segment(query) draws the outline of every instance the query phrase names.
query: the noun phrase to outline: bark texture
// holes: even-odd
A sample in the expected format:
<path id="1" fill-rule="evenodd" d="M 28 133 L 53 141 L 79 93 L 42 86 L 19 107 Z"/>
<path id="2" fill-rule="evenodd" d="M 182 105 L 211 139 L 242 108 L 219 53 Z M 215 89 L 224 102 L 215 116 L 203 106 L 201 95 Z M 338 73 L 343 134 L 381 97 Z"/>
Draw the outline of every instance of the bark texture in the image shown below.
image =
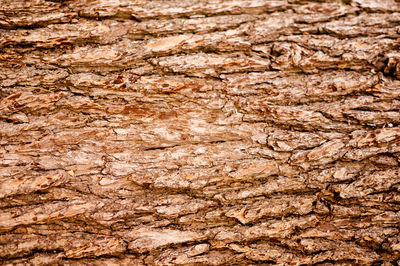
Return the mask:
<path id="1" fill-rule="evenodd" d="M 395 0 L 287 1 L 248 0 L 208 1 L 83 0 L 79 1 L 0 0 L 0 259 L 3 264 L 64 265 L 269 265 L 331 264 L 398 265 L 400 261 L 400 2 Z"/>

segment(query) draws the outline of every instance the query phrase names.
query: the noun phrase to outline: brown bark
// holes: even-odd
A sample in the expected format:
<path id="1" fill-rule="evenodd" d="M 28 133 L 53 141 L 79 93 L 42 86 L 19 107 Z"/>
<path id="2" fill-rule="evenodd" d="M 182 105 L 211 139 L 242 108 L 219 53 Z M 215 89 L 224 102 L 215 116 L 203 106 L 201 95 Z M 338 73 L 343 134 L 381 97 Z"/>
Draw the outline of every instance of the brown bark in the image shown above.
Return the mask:
<path id="1" fill-rule="evenodd" d="M 181 265 L 330 264 L 397 265 L 400 261 L 400 126 L 400 3 L 394 0 L 286 1 L 239 0 L 219 1 L 52 1 L 0 0 L 0 259 L 3 264 L 64 265 Z"/>

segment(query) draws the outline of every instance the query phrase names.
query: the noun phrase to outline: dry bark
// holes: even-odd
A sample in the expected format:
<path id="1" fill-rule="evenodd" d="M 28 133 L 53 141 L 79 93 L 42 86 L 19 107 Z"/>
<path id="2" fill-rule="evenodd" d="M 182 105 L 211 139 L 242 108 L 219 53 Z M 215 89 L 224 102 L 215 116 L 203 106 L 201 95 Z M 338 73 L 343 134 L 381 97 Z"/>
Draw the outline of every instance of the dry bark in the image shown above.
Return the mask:
<path id="1" fill-rule="evenodd" d="M 308 1 L 304 0 L 270 1 L 259 0 L 195 1 L 88 1 L 0 0 L 0 259 L 3 264 L 66 265 L 241 265 L 358 264 L 395 265 L 400 262 L 400 126 L 400 2 L 393 0 Z"/>

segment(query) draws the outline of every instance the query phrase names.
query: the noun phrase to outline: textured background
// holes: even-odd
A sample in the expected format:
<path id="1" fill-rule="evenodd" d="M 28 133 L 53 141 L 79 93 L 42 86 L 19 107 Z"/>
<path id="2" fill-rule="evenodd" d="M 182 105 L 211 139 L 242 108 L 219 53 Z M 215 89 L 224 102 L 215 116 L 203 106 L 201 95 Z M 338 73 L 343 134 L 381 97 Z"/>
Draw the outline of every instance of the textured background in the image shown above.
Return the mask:
<path id="1" fill-rule="evenodd" d="M 318 263 L 396 265 L 400 259 L 400 40 L 400 2 L 392 0 L 292 1 L 231 0 L 227 1 L 150 1 L 100 0 L 88 1 L 0 0 L 0 263 L 80 265 L 169 265 L 173 264 L 194 265 L 314 264 Z"/>

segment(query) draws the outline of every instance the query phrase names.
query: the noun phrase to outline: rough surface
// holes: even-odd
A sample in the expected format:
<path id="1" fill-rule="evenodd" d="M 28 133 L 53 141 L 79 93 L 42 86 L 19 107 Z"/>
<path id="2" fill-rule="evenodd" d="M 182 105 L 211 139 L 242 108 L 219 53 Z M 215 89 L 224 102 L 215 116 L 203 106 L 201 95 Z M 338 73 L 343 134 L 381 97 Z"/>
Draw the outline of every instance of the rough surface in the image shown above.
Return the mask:
<path id="1" fill-rule="evenodd" d="M 399 265 L 400 255 L 400 2 L 395 0 L 287 1 L 243 0 L 213 1 L 153 1 L 97 0 L 89 1 L 0 0 L 0 263 L 24 265 L 233 265 L 280 264 Z"/>

